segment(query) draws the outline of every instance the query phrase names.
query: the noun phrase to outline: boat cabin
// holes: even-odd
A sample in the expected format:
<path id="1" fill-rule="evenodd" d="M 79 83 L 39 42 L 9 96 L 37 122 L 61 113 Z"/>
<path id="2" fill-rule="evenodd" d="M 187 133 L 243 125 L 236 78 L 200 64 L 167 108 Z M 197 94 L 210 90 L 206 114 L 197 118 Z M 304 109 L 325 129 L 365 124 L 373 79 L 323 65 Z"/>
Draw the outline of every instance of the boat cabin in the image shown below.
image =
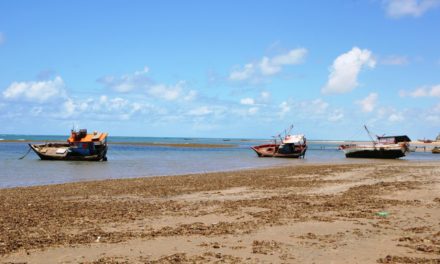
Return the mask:
<path id="1" fill-rule="evenodd" d="M 71 130 L 71 135 L 67 141 L 72 148 L 71 149 L 72 151 L 82 155 L 92 155 L 96 153 L 97 149 L 101 148 L 106 145 L 107 137 L 107 133 L 100 133 L 95 131 L 91 134 L 87 134 L 87 129 L 81 129 L 78 131 Z"/>
<path id="2" fill-rule="evenodd" d="M 377 137 L 379 142 L 379 143 L 386 144 L 396 144 L 402 142 L 411 142 L 411 139 L 406 135 L 400 135 L 398 136 L 387 136 Z"/>

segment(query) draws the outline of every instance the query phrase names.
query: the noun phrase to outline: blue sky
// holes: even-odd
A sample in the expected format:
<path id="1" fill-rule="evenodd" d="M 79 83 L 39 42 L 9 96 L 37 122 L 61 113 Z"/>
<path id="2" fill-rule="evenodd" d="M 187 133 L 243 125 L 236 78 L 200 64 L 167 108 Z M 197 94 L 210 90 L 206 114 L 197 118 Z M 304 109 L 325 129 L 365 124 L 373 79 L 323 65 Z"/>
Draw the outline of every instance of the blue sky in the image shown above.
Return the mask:
<path id="1" fill-rule="evenodd" d="M 313 139 L 362 139 L 368 136 L 361 130 L 364 123 L 378 134 L 407 134 L 413 138 L 434 138 L 440 131 L 440 0 L 288 1 L 11 1 L 0 1 L 0 134 L 67 134 L 73 124 L 93 130 L 109 131 L 111 135 L 204 137 L 244 137 L 267 138 L 294 123 L 296 133 L 300 132 Z"/>

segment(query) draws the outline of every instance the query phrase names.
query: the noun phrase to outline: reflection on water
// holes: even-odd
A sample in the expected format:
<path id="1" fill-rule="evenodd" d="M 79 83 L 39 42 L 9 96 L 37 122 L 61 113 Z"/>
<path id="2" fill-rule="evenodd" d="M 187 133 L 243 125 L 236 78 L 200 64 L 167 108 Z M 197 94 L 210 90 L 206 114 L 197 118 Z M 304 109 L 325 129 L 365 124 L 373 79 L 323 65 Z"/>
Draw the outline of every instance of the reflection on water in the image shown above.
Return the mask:
<path id="1" fill-rule="evenodd" d="M 187 142 L 209 144 L 233 144 L 237 147 L 229 148 L 180 148 L 159 146 L 143 146 L 118 144 L 110 145 L 108 153 L 108 162 L 49 161 L 42 161 L 32 152 L 24 160 L 17 160 L 29 149 L 25 142 L 5 143 L 0 143 L 0 188 L 72 182 L 94 180 L 182 174 L 222 171 L 292 164 L 331 162 L 373 162 L 370 160 L 346 159 L 343 153 L 337 150 L 337 144 L 309 144 L 309 149 L 305 159 L 258 158 L 256 154 L 249 147 L 263 142 L 261 141 L 237 139 L 189 139 L 139 138 L 120 138 L 118 142 L 140 142 L 181 143 Z M 412 153 L 403 160 L 440 160 L 440 155 L 434 155 L 430 153 Z"/>

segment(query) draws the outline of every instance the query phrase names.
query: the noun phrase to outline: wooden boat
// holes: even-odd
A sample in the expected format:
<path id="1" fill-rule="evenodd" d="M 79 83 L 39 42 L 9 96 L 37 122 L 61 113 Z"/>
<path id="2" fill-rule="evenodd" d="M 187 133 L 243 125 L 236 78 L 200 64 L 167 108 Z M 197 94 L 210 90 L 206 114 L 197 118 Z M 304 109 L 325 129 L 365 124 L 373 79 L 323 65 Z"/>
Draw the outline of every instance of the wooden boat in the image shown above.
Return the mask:
<path id="1" fill-rule="evenodd" d="M 303 134 L 295 135 L 289 135 L 290 131 L 282 138 L 279 136 L 282 142 L 278 144 L 275 138 L 274 144 L 267 144 L 256 146 L 250 147 L 255 151 L 259 157 L 271 157 L 294 158 L 304 158 L 307 148 L 306 139 Z M 289 129 L 291 130 L 293 126 Z"/>
<path id="2" fill-rule="evenodd" d="M 351 144 L 341 145 L 338 149 L 342 150 L 347 158 L 366 158 L 389 159 L 394 159 L 398 158 L 403 157 L 409 152 L 409 142 L 411 141 L 408 136 L 404 135 L 400 136 L 376 136 L 377 140 L 373 140 L 367 127 L 365 125 L 365 128 L 372 139 L 372 144 Z"/>
<path id="3" fill-rule="evenodd" d="M 433 148 L 432 151 L 433 154 L 440 154 L 440 147 L 437 146 Z"/>
<path id="4" fill-rule="evenodd" d="M 87 134 L 87 129 L 80 129 L 78 132 L 73 130 L 71 132 L 71 136 L 68 138 L 67 143 L 50 143 L 35 145 L 37 144 L 29 144 L 30 148 L 43 160 L 68 160 L 91 161 L 106 161 L 107 159 L 106 155 L 108 147 L 107 146 L 107 133 L 94 132 L 91 134 Z"/>

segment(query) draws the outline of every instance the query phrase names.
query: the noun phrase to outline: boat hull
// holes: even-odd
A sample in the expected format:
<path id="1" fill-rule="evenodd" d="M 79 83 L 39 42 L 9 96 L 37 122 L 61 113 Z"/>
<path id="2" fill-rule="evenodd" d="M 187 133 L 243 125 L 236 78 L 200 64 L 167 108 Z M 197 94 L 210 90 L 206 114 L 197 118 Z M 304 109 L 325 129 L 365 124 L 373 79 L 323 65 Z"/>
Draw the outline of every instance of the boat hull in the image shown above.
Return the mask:
<path id="1" fill-rule="evenodd" d="M 339 147 L 344 151 L 346 158 L 365 158 L 386 159 L 395 159 L 399 158 L 404 157 L 409 150 L 408 146 L 405 144 L 396 144 L 394 145 L 367 146 L 359 145 L 347 145 Z"/>
<path id="2" fill-rule="evenodd" d="M 79 153 L 73 151 L 69 151 L 70 145 L 66 144 L 51 144 L 37 145 L 29 144 L 32 150 L 43 160 L 54 160 L 77 161 L 107 161 L 106 152 L 107 154 L 107 145 L 104 145 L 97 149 L 93 155 L 82 155 Z M 64 152 L 59 150 L 65 150 Z"/>
<path id="3" fill-rule="evenodd" d="M 304 157 L 307 149 L 307 145 L 303 145 L 299 146 L 297 145 L 288 150 L 286 150 L 280 149 L 280 145 L 276 144 L 265 144 L 267 145 L 262 145 L 251 147 L 257 154 L 260 157 L 268 157 L 289 158 L 299 158 Z"/>
<path id="4" fill-rule="evenodd" d="M 360 150 L 356 151 L 353 151 L 348 153 L 344 153 L 347 158 L 368 158 L 387 159 L 395 159 L 400 158 L 405 156 L 405 153 L 400 150 Z"/>

